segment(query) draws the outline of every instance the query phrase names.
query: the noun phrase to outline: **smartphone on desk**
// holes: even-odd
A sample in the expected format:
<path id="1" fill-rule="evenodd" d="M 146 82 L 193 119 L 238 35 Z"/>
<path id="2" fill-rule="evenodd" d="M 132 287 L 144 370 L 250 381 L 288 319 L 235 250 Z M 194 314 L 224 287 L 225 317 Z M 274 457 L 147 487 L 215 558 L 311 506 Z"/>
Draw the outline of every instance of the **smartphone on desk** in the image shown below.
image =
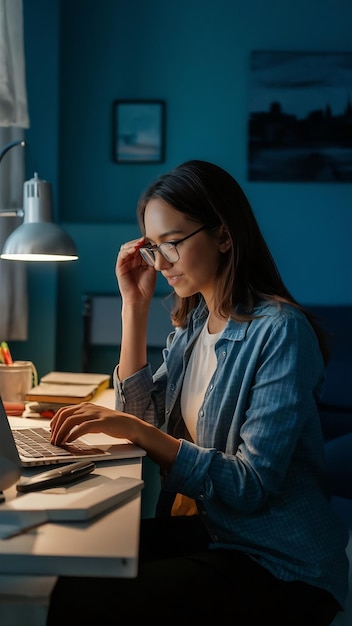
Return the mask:
<path id="1" fill-rule="evenodd" d="M 79 479 L 92 472 L 96 467 L 95 463 L 90 461 L 79 461 L 67 465 L 55 467 L 54 469 L 43 472 L 34 476 L 23 478 L 17 483 L 16 487 L 17 491 L 23 493 L 47 489 L 58 486 L 63 486 L 78 481 Z"/>

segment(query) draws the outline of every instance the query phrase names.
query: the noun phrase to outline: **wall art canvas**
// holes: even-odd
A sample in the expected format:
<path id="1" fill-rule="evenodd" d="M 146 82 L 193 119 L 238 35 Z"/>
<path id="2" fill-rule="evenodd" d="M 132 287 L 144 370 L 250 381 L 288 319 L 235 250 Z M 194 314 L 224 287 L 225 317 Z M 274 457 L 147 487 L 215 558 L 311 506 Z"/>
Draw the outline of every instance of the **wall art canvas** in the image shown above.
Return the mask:
<path id="1" fill-rule="evenodd" d="M 116 100 L 113 104 L 113 159 L 118 163 L 159 163 L 164 160 L 165 142 L 165 102 L 160 100 Z"/>
<path id="2" fill-rule="evenodd" d="M 250 68 L 248 133 L 248 179 L 254 181 L 348 182 L 352 180 L 352 53 L 278 52 L 258 52 L 251 53 Z"/>

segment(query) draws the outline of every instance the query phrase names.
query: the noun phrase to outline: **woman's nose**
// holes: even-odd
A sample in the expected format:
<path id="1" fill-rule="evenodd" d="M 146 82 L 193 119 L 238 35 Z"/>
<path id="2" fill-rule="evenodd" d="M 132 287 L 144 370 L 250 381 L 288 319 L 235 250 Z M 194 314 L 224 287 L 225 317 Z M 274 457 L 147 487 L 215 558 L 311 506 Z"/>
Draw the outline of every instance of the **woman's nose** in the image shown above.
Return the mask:
<path id="1" fill-rule="evenodd" d="M 157 271 L 161 271 L 166 268 L 170 267 L 172 265 L 162 254 L 158 249 L 156 256 L 155 254 L 155 261 L 154 266 Z"/>

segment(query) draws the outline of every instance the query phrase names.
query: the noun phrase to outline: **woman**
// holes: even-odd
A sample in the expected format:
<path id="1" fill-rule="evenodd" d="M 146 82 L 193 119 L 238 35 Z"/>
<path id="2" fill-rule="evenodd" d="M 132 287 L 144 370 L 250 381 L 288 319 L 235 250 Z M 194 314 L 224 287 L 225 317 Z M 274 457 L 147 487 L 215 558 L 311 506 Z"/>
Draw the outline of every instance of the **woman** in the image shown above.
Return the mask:
<path id="1" fill-rule="evenodd" d="M 324 361 L 327 355 L 323 337 L 308 314 L 294 300 L 283 283 L 242 189 L 226 171 L 206 161 L 189 161 L 162 176 L 144 193 L 137 208 L 142 237 L 124 244 L 117 257 L 116 274 L 123 302 L 121 357 L 114 373 L 116 411 L 88 404 L 60 409 L 52 421 L 52 442 L 59 445 L 89 432 L 102 432 L 136 442 L 161 466 L 162 486 L 156 518 L 141 520 L 139 577 L 129 580 L 60 578 L 53 594 L 47 622 L 50 626 L 79 612 L 83 624 L 114 624 L 126 619 L 150 618 L 154 624 L 199 622 L 211 618 L 234 624 L 254 624 L 267 620 L 272 625 L 328 626 L 343 605 L 347 591 L 347 533 L 331 510 L 324 476 L 323 443 L 317 406 L 324 382 Z M 171 317 L 176 330 L 168 337 L 162 364 L 153 376 L 147 361 L 146 334 L 149 307 L 159 270 L 176 294 Z"/>

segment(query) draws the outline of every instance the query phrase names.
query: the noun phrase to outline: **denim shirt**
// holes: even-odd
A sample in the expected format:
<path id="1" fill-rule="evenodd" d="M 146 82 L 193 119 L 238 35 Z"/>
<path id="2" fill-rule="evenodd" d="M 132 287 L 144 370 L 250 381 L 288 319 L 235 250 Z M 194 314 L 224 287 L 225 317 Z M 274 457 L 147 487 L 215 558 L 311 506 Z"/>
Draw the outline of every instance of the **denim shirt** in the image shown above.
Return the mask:
<path id="1" fill-rule="evenodd" d="M 196 442 L 188 442 L 180 408 L 180 394 L 186 366 L 195 340 L 205 323 L 208 311 L 203 301 L 190 317 L 187 329 L 176 328 L 168 337 L 163 354 L 163 363 L 153 376 L 149 365 L 124 381 L 119 381 L 116 368 L 114 378 L 117 409 L 133 414 L 158 427 L 163 427 L 182 441 L 177 456 L 162 485 L 163 491 L 183 494 L 196 500 L 199 513 L 210 535 L 212 548 L 238 549 L 250 555 L 275 576 L 286 581 L 299 580 L 331 592 L 342 608 L 346 599 L 348 582 L 348 562 L 345 551 L 349 534 L 330 507 L 324 467 L 324 450 L 317 403 L 325 383 L 325 368 L 315 333 L 304 314 L 291 305 L 263 303 L 254 310 L 255 319 L 247 322 L 229 321 L 215 346 L 217 367 L 211 379 L 198 415 Z"/>

